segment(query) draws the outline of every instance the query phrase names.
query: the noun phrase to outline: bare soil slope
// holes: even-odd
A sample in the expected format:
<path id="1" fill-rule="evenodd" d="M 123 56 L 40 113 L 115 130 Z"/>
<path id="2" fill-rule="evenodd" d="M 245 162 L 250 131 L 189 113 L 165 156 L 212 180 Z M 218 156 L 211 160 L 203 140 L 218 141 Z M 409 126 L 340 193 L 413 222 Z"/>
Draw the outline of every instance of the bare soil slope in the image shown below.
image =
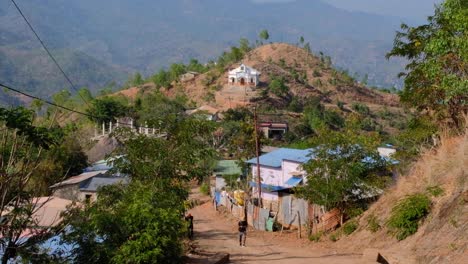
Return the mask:
<path id="1" fill-rule="evenodd" d="M 200 75 L 189 81 L 175 84 L 171 89 L 161 89 L 166 95 L 173 96 L 183 93 L 199 105 L 207 104 L 222 109 L 226 109 L 240 105 L 250 104 L 254 99 L 261 100 L 259 92 L 268 87 L 272 77 L 283 77 L 286 81 L 292 96 L 306 97 L 311 96 L 320 96 L 324 103 L 335 103 L 339 101 L 350 104 L 354 102 L 359 102 L 378 106 L 399 107 L 399 96 L 370 89 L 358 84 L 345 81 L 345 77 L 340 73 L 325 65 L 321 59 L 309 53 L 302 48 L 284 43 L 274 43 L 259 47 L 249 52 L 243 59 L 243 63 L 256 69 L 262 73 L 260 80 L 261 84 L 257 88 L 235 87 L 227 85 L 227 72 L 240 65 L 241 62 L 231 65 L 220 73 L 215 69 Z M 140 88 L 131 88 L 117 93 L 134 98 L 138 92 L 145 92 L 155 90 L 154 85 L 147 84 Z M 269 94 L 268 98 L 263 98 L 264 101 L 285 106 L 290 98 L 279 98 Z"/>
<path id="2" fill-rule="evenodd" d="M 349 237 L 341 240 L 337 243 L 338 247 L 361 251 L 371 247 L 379 250 L 392 263 L 466 263 L 468 256 L 467 250 L 468 244 L 468 183 L 467 179 L 468 159 L 468 136 L 443 139 L 437 149 L 430 150 L 415 164 L 408 176 L 402 176 L 398 183 L 390 190 L 385 193 L 360 219 L 360 229 Z M 397 201 L 408 195 L 427 192 L 427 187 L 440 186 L 444 192 L 442 196 L 432 197 L 432 208 L 430 213 L 419 228 L 417 233 L 400 242 L 389 235 L 385 223 L 388 219 L 392 208 Z M 368 218 L 372 214 L 376 215 L 383 228 L 375 234 L 367 230 Z"/>

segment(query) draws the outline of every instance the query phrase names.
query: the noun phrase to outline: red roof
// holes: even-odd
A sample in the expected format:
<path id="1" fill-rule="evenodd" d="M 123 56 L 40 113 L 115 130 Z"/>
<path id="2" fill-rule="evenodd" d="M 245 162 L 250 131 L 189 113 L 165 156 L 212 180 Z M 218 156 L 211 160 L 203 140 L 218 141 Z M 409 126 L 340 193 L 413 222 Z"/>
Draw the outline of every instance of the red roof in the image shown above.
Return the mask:
<path id="1" fill-rule="evenodd" d="M 260 127 L 278 128 L 283 128 L 287 129 L 288 128 L 288 124 L 287 123 L 273 122 L 264 122 L 260 124 Z"/>

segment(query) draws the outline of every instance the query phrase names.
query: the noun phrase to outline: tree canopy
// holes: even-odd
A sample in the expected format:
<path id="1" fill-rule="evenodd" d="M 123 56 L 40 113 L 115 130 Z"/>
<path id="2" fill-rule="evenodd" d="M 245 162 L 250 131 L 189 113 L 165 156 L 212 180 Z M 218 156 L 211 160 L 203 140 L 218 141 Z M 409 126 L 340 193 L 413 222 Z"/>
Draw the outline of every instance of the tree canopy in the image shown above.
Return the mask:
<path id="1" fill-rule="evenodd" d="M 398 56 L 407 58 L 410 62 L 406 67 L 407 72 L 400 74 L 405 77 L 405 86 L 401 96 L 402 101 L 420 110 L 425 110 L 439 120 L 451 119 L 455 127 L 462 128 L 462 115 L 467 113 L 468 87 L 468 1 L 462 0 L 447 0 L 436 9 L 434 15 L 428 18 L 428 24 L 415 27 L 411 27 L 405 24 L 401 25 L 402 31 L 397 33 L 393 49 L 387 54 L 387 58 Z"/>

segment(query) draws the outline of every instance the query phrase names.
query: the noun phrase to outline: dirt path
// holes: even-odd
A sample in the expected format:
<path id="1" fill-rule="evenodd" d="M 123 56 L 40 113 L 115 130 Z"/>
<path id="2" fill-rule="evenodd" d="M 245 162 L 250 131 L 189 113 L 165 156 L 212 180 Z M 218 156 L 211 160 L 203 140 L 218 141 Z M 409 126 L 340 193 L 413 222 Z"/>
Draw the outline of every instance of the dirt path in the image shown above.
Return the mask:
<path id="1" fill-rule="evenodd" d="M 209 202 L 196 207 L 190 211 L 194 218 L 195 242 L 199 248 L 212 252 L 225 252 L 230 254 L 231 263 L 266 263 L 270 264 L 279 263 L 290 263 L 339 264 L 362 263 L 361 259 L 362 255 L 349 252 L 339 252 L 326 248 L 314 247 L 304 239 L 303 240 L 291 239 L 290 240 L 279 237 L 278 233 L 259 232 L 249 229 L 247 238 L 246 247 L 240 247 L 238 242 L 236 221 L 214 211 L 212 204 Z"/>

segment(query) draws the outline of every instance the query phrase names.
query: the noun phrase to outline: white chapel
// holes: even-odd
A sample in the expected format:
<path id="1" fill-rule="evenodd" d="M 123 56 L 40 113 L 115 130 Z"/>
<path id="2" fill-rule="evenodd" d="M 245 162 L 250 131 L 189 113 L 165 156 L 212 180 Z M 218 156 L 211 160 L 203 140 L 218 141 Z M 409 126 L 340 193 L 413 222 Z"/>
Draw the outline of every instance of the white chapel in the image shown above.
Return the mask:
<path id="1" fill-rule="evenodd" d="M 257 71 L 257 70 L 243 64 L 242 63 L 239 67 L 233 70 L 229 71 L 228 83 L 232 85 L 240 85 L 245 86 L 243 85 L 252 86 L 257 86 L 259 82 L 260 72 Z"/>

